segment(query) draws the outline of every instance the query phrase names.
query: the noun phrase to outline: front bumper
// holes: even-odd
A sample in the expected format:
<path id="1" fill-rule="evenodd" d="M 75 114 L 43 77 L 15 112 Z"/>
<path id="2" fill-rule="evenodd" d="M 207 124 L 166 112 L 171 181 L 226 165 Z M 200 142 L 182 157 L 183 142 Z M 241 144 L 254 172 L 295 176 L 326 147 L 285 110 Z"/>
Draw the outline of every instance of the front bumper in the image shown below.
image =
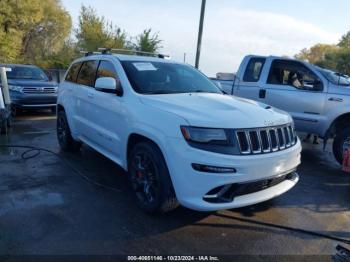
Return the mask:
<path id="1" fill-rule="evenodd" d="M 267 154 L 257 155 L 242 155 L 236 156 L 219 154 L 196 149 L 189 146 L 183 139 L 169 138 L 165 155 L 171 177 L 178 200 L 182 205 L 195 210 L 202 211 L 213 211 L 223 209 L 228 209 L 251 205 L 268 200 L 282 194 L 290 189 L 298 182 L 299 178 L 295 171 L 300 162 L 301 145 L 299 140 L 294 146 L 285 150 Z M 230 201 L 209 201 L 206 197 L 208 193 L 223 186 L 233 185 L 235 186 L 250 183 L 268 181 L 275 178 L 290 175 L 278 183 L 274 183 L 269 186 L 263 186 L 257 191 L 251 190 L 246 194 L 239 194 Z M 235 169 L 237 173 L 207 173 L 196 171 L 191 167 L 193 163 L 212 166 L 231 168 Z"/>
<path id="2" fill-rule="evenodd" d="M 12 102 L 13 105 L 19 108 L 46 108 L 55 107 L 57 103 L 57 94 L 28 94 L 17 92 L 10 91 L 10 95 Z"/>

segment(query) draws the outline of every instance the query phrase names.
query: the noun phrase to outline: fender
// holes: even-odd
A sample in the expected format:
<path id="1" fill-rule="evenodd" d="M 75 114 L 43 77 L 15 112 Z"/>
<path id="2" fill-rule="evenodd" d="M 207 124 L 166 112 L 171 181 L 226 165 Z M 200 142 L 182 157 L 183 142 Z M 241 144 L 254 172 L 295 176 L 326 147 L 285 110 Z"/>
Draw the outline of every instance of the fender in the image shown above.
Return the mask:
<path id="1" fill-rule="evenodd" d="M 166 144 L 166 135 L 158 129 L 152 126 L 145 123 L 136 123 L 130 130 L 127 140 L 126 138 L 123 144 L 123 152 L 125 152 L 125 154 L 123 154 L 123 158 L 122 161 L 124 170 L 128 170 L 127 158 L 128 152 L 128 143 L 131 135 L 135 134 L 148 138 L 148 139 L 153 141 L 160 149 L 167 163 L 168 156 L 166 154 L 167 151 L 165 150 Z"/>

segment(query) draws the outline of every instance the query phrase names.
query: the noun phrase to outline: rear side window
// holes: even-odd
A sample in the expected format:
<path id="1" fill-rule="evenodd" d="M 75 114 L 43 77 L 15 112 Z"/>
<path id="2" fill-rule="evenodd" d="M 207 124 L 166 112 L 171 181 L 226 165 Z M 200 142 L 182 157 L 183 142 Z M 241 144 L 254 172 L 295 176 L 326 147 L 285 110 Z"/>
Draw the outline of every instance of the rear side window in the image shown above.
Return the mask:
<path id="1" fill-rule="evenodd" d="M 260 78 L 263 67 L 266 60 L 265 58 L 251 58 L 249 62 L 246 69 L 243 79 L 244 82 L 258 82 Z"/>
<path id="2" fill-rule="evenodd" d="M 96 76 L 98 64 L 98 61 L 94 60 L 95 61 L 88 61 L 84 62 L 79 72 L 77 80 L 77 83 L 83 85 L 94 87 L 95 83 Z"/>
<path id="3" fill-rule="evenodd" d="M 117 80 L 118 80 L 117 72 L 116 71 L 114 66 L 111 62 L 107 61 L 101 61 L 97 72 L 97 76 L 96 79 L 102 77 L 111 77 Z"/>
<path id="4" fill-rule="evenodd" d="M 68 72 L 65 80 L 68 81 L 72 82 L 76 82 L 77 76 L 79 72 L 80 66 L 81 68 L 81 63 L 79 62 L 80 63 L 76 63 L 71 66 Z"/>

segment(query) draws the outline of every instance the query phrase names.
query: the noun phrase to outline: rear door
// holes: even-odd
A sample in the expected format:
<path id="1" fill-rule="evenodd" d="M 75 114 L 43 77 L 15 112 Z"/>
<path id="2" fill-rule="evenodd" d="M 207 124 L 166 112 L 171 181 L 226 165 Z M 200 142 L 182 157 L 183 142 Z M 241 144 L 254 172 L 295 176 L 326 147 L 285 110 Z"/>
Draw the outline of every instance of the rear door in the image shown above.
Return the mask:
<path id="1" fill-rule="evenodd" d="M 78 132 L 81 137 L 91 143 L 95 143 L 96 137 L 95 139 L 94 126 L 96 120 L 90 113 L 94 110 L 91 107 L 91 101 L 92 97 L 91 92 L 93 92 L 94 88 L 97 70 L 98 64 L 98 60 L 91 60 L 87 61 L 84 61 L 79 72 L 77 79 L 77 84 L 75 89 L 76 99 L 77 99 L 76 106 L 76 119 Z"/>
<path id="2" fill-rule="evenodd" d="M 234 95 L 241 97 L 259 101 L 264 95 L 264 90 L 262 81 L 262 77 L 266 60 L 266 58 L 260 57 L 253 57 L 243 62 L 239 71 L 242 73 L 236 77 L 234 88 Z"/>
<path id="3" fill-rule="evenodd" d="M 313 70 L 306 65 L 300 62 L 292 60 L 275 59 L 271 61 L 270 71 L 264 80 L 266 89 L 266 94 L 265 98 L 260 100 L 265 103 L 288 112 L 292 115 L 296 125 L 296 130 L 304 132 L 317 133 L 319 126 L 323 119 L 323 112 L 326 100 L 326 95 L 327 83 L 319 73 Z"/>
<path id="4" fill-rule="evenodd" d="M 59 85 L 63 87 L 64 88 L 59 88 L 59 92 L 66 93 L 64 94 L 59 94 L 59 98 L 64 98 L 64 101 L 58 101 L 63 104 L 65 108 L 67 117 L 69 122 L 70 128 L 73 133 L 77 133 L 77 124 L 76 120 L 77 106 L 77 100 L 76 96 L 77 94 L 76 85 L 77 78 L 80 68 L 82 64 L 81 62 L 77 62 L 73 64 L 72 64 L 67 73 L 64 82 Z"/>

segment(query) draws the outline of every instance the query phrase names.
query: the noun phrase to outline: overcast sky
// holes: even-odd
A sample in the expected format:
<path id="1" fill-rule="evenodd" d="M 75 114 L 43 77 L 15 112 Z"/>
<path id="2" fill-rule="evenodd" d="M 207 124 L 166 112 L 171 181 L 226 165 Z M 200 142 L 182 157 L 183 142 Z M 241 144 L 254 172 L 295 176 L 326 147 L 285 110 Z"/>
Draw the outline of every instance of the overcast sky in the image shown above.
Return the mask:
<path id="1" fill-rule="evenodd" d="M 242 58 L 248 54 L 273 55 L 294 55 L 304 48 L 320 42 L 331 44 L 336 43 L 345 32 L 350 31 L 349 17 L 350 13 L 350 1 L 346 0 L 260 0 L 207 0 L 200 65 L 200 69 L 209 76 L 213 76 L 218 72 L 236 72 Z M 75 26 L 81 5 L 91 6 L 101 15 L 134 36 L 140 33 L 144 28 L 150 28 L 159 33 L 163 43 L 163 48 L 161 52 L 171 55 L 172 59 L 182 61 L 186 51 L 188 63 L 194 64 L 198 29 L 201 0 L 80 0 L 62 0 L 63 5 L 71 13 Z"/>

